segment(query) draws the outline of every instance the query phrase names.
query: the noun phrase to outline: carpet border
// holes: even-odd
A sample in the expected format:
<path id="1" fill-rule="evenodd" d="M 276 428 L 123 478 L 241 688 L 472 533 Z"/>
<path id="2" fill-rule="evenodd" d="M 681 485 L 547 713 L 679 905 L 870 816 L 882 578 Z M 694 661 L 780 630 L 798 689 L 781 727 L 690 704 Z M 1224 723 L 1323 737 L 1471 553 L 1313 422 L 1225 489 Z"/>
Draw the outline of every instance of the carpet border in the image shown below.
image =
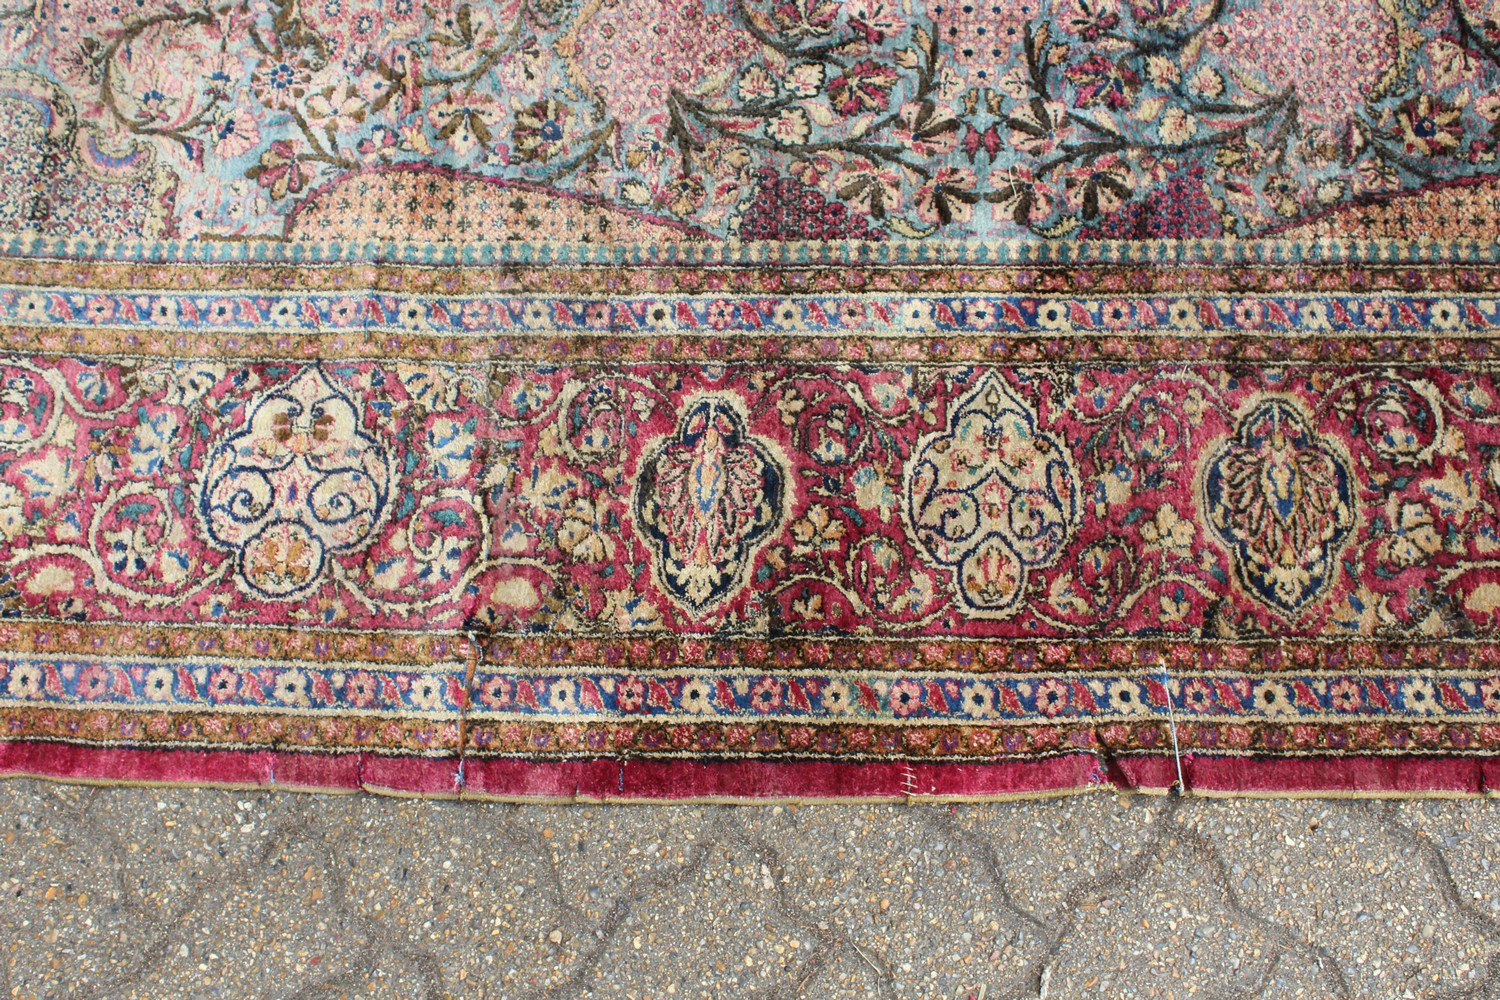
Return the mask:
<path id="1" fill-rule="evenodd" d="M 518 760 L 394 757 L 360 753 L 325 755 L 291 751 L 169 751 L 86 747 L 30 742 L 0 742 L 0 778 L 28 778 L 83 785 L 247 789 L 546 804 L 760 804 L 976 802 L 1039 799 L 1092 792 L 1178 794 L 1177 763 L 1171 755 L 1145 755 L 1107 760 L 1085 752 L 1034 760 L 958 765 L 915 762 L 719 761 L 612 759 L 537 762 Z M 1243 757 L 1190 755 L 1180 760 L 1188 796 L 1222 798 L 1500 798 L 1500 756 L 1286 758 L 1250 760 Z M 798 795 L 777 794 L 778 787 L 805 789 Z"/>

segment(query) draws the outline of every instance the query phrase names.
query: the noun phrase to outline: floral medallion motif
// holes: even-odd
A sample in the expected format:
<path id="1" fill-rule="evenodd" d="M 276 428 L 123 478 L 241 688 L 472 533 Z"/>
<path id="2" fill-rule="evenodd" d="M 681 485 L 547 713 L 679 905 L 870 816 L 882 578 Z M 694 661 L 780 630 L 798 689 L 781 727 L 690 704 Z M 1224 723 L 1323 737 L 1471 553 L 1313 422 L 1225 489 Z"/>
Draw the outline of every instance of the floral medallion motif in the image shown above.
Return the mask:
<path id="1" fill-rule="evenodd" d="M 1355 527 L 1355 495 L 1350 461 L 1328 440 L 1316 433 L 1299 407 L 1287 398 L 1274 397 L 1258 402 L 1241 418 L 1231 438 L 1208 454 L 1202 481 L 1203 504 L 1211 530 L 1230 548 L 1235 573 L 1244 590 L 1273 610 L 1295 620 L 1325 594 L 1338 572 L 1338 555 Z"/>
<path id="2" fill-rule="evenodd" d="M 741 402 L 725 395 L 709 395 L 687 402 L 673 435 L 648 447 L 642 456 L 634 505 L 638 526 L 652 550 L 658 582 L 671 598 L 694 615 L 706 615 L 733 598 L 744 586 L 757 552 L 784 520 L 788 489 L 786 464 L 770 444 L 750 434 Z"/>
<path id="3" fill-rule="evenodd" d="M 384 442 L 361 427 L 360 410 L 345 392 L 331 384 L 318 367 L 309 367 L 291 381 L 261 394 L 250 402 L 243 429 L 216 446 L 208 455 L 197 501 L 200 518 L 211 543 L 236 555 L 236 578 L 255 595 L 285 601 L 306 595 L 323 580 L 328 557 L 367 545 L 385 518 L 397 474 L 394 455 Z"/>
<path id="4" fill-rule="evenodd" d="M 906 491 L 907 514 L 921 549 L 937 564 L 955 569 L 957 595 L 967 614 L 981 618 L 1006 618 L 1020 608 L 1030 570 L 1051 565 L 1074 534 L 1079 522 L 1079 479 L 1072 457 L 1060 439 L 1039 429 L 1037 413 L 993 371 L 954 404 L 945 430 L 920 438 L 908 468 Z"/>

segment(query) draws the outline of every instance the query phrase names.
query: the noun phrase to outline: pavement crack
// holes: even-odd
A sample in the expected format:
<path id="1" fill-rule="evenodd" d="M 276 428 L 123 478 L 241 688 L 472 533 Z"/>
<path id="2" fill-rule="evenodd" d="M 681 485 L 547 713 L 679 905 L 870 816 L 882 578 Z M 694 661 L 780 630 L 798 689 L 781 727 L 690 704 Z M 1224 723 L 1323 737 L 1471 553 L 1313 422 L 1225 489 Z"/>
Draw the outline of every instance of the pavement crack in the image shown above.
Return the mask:
<path id="1" fill-rule="evenodd" d="M 1222 893 L 1226 909 L 1238 919 L 1259 929 L 1263 935 L 1286 950 L 1300 953 L 1310 960 L 1333 995 L 1347 1000 L 1354 995 L 1342 969 L 1334 956 L 1326 947 L 1314 944 L 1287 928 L 1269 919 L 1242 901 L 1234 887 L 1224 860 L 1209 838 L 1199 830 L 1184 824 L 1178 824 L 1178 837 L 1198 858 Z"/>
<path id="2" fill-rule="evenodd" d="M 649 892 L 673 888 L 700 875 L 706 864 L 709 850 L 724 839 L 720 831 L 723 812 L 715 813 L 706 830 L 690 851 L 686 860 L 671 872 L 656 872 L 638 877 L 617 894 L 610 912 L 592 932 L 596 942 L 575 964 L 573 972 L 563 983 L 534 995 L 549 1000 L 575 1000 L 584 995 L 585 983 L 591 973 L 596 971 L 605 954 L 634 910 L 633 900 L 643 899 Z"/>
<path id="3" fill-rule="evenodd" d="M 1373 805 L 1370 810 L 1378 826 L 1400 843 L 1414 851 L 1422 860 L 1444 901 L 1457 912 L 1484 937 L 1493 940 L 1500 940 L 1500 922 L 1474 905 L 1472 900 L 1465 898 L 1443 851 L 1430 837 L 1400 821 L 1396 802 L 1381 802 Z M 1484 974 L 1472 983 L 1433 993 L 1434 1000 L 1487 1000 L 1500 996 L 1500 951 L 1492 952 L 1486 963 Z"/>
<path id="4" fill-rule="evenodd" d="M 1400 822 L 1396 814 L 1396 802 L 1385 802 L 1375 805 L 1373 812 L 1379 826 L 1400 842 L 1414 850 L 1423 860 L 1444 900 L 1487 937 L 1500 939 L 1500 923 L 1473 905 L 1472 901 L 1465 898 L 1441 849 L 1426 835 Z"/>

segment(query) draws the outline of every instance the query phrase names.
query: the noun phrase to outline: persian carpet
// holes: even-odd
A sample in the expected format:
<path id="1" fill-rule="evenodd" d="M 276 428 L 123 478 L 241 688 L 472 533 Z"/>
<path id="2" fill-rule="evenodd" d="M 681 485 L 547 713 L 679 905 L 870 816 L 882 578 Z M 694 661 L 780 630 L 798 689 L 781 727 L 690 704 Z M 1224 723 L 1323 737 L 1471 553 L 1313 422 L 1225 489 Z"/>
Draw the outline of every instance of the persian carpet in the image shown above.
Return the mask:
<path id="1" fill-rule="evenodd" d="M 1478 794 L 1500 785 L 1500 2 L 1483 0 L 36 0 L 0 15 L 0 774 L 113 782 L 187 782 L 525 798 L 971 798 L 1114 787 L 1250 793 Z"/>

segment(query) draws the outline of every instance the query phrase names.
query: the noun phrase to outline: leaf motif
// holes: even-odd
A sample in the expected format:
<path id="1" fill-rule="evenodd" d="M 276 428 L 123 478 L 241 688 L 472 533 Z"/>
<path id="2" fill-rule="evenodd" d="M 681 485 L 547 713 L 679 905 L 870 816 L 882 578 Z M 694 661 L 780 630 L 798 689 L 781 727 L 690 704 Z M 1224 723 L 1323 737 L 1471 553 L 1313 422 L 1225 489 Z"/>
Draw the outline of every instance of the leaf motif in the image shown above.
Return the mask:
<path id="1" fill-rule="evenodd" d="M 1052 227 L 1036 230 L 1042 235 L 1049 238 L 1059 238 L 1072 232 L 1081 225 L 1081 221 L 1075 216 L 1070 216 L 1061 220 Z"/>
<path id="2" fill-rule="evenodd" d="M 1275 88 L 1232 66 L 1228 70 L 1239 85 L 1243 88 L 1262 97 L 1274 97 L 1280 93 Z"/>
<path id="3" fill-rule="evenodd" d="M 930 236 L 938 230 L 939 226 L 933 225 L 924 229 L 914 226 L 905 220 L 898 218 L 892 218 L 889 224 L 891 230 L 904 237 L 915 239 L 922 239 Z"/>
<path id="4" fill-rule="evenodd" d="M 1137 121 L 1148 122 L 1155 120 L 1167 104 L 1167 98 L 1163 96 L 1156 96 L 1142 101 L 1131 113 L 1131 117 Z"/>
<path id="5" fill-rule="evenodd" d="M 913 40 L 915 45 L 918 50 L 925 53 L 932 51 L 932 37 L 923 26 L 918 25 L 913 32 Z"/>
<path id="6" fill-rule="evenodd" d="M 808 113 L 809 118 L 815 123 L 825 128 L 835 126 L 838 122 L 838 118 L 831 108 L 820 102 L 810 102 L 799 105 Z"/>
<path id="7" fill-rule="evenodd" d="M 1185 77 L 1187 68 L 1196 62 L 1202 49 L 1207 33 L 1199 31 L 1182 50 L 1177 64 L 1182 68 Z"/>

